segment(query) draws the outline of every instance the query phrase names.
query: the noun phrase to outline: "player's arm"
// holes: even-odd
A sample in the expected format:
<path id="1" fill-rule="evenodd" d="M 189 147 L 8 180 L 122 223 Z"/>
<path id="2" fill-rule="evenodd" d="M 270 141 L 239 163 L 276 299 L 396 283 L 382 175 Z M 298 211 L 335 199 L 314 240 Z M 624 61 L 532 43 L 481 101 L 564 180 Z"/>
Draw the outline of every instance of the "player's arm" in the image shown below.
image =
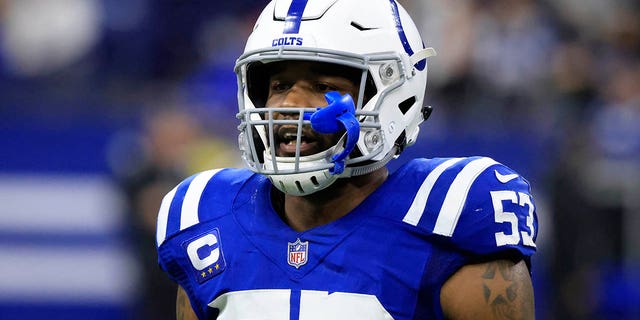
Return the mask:
<path id="1" fill-rule="evenodd" d="M 524 260 L 517 263 L 508 260 L 498 260 L 464 266 L 445 282 L 441 290 L 440 298 L 442 309 L 446 318 L 454 320 L 467 319 L 514 319 L 525 320 L 534 319 L 534 297 L 532 284 L 529 271 Z"/>
<path id="2" fill-rule="evenodd" d="M 176 307 L 176 320 L 198 320 L 196 315 L 191 306 L 190 301 L 184 289 L 180 285 L 177 292 Z"/>

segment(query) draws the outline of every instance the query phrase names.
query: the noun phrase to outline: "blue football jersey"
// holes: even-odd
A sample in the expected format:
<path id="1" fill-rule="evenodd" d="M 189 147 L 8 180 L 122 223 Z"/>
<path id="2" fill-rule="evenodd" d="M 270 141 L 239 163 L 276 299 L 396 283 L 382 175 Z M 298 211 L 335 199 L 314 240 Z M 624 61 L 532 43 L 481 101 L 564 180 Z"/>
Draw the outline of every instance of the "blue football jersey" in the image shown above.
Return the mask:
<path id="1" fill-rule="evenodd" d="M 535 207 L 528 182 L 509 168 L 485 156 L 464 158 L 415 159 L 411 161 L 389 176 L 387 180 L 352 212 L 333 222 L 302 232 L 295 232 L 283 222 L 271 205 L 272 185 L 267 178 L 244 169 L 223 169 L 207 171 L 188 178 L 167 194 L 162 203 L 158 219 L 157 241 L 160 266 L 187 292 L 194 310 L 200 319 L 289 319 L 293 320 L 334 319 L 364 320 L 391 319 L 443 319 L 439 296 L 442 284 L 462 266 L 490 256 L 528 259 L 534 253 L 537 225 Z"/>

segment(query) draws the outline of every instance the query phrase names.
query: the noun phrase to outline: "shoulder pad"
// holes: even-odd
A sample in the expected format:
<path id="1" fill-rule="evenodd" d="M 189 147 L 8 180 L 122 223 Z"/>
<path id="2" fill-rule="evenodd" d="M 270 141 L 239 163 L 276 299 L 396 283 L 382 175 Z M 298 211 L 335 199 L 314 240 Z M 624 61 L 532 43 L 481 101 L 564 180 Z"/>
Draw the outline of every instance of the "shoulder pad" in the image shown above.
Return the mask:
<path id="1" fill-rule="evenodd" d="M 214 169 L 195 174 L 181 182 L 174 189 L 167 193 L 163 199 L 159 210 L 157 222 L 156 243 L 158 247 L 169 237 L 198 223 L 202 220 L 209 220 L 228 213 L 236 192 L 253 173 L 243 169 Z"/>
<path id="2" fill-rule="evenodd" d="M 530 256 L 535 250 L 535 242 L 537 227 L 535 207 L 528 182 L 514 171 L 490 158 L 482 157 L 444 159 L 429 171 L 419 188 L 407 212 L 404 216 L 403 221 L 435 236 L 458 249 L 474 254 L 486 255 L 515 250 L 526 256 Z"/>

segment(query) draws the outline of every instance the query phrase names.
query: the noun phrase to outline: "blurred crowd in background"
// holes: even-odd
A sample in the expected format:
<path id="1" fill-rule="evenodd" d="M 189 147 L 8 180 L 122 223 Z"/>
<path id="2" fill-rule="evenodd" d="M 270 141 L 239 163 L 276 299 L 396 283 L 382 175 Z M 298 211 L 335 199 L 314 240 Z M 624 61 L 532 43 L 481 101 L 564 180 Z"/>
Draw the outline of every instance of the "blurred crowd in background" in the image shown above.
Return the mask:
<path id="1" fill-rule="evenodd" d="M 232 68 L 266 0 L 203 1 L 169 0 L 0 0 L 0 190 L 16 190 L 13 186 L 25 176 L 50 181 L 64 176 L 101 177 L 113 187 L 113 196 L 121 202 L 120 225 L 98 237 L 80 232 L 73 236 L 59 230 L 51 232 L 54 243 L 36 236 L 48 227 L 34 223 L 40 214 L 64 217 L 65 207 L 53 207 L 32 195 L 26 186 L 18 198 L 0 193 L 0 221 L 0 238 L 0 319 L 19 319 L 14 314 L 37 314 L 34 306 L 61 314 L 60 319 L 71 319 L 77 308 L 113 319 L 174 319 L 175 286 L 158 273 L 155 252 L 155 217 L 162 196 L 184 177 L 208 168 L 241 165 L 236 148 L 236 79 Z M 640 2 L 630 0 L 399 0 L 416 20 L 426 44 L 437 49 L 438 55 L 430 60 L 426 102 L 434 107 L 433 117 L 423 124 L 419 142 L 390 165 L 394 168 L 412 157 L 488 155 L 522 173 L 532 184 L 541 226 L 533 270 L 538 319 L 640 319 Z M 114 244 L 132 260 L 124 284 L 114 289 L 117 312 L 86 310 L 71 301 L 38 301 L 47 279 L 30 281 L 6 275 L 26 276 L 29 272 L 18 270 L 20 254 L 6 254 L 7 248 L 32 248 L 62 251 L 88 239 L 97 249 Z M 20 288 L 21 280 L 38 287 L 34 296 Z M 17 198 L 34 201 L 25 213 Z M 91 286 L 93 281 L 79 276 L 71 279 Z M 78 199 L 70 195 L 68 206 Z M 47 267 L 47 261 L 39 261 L 39 267 Z M 74 290 L 73 284 L 61 287 Z"/>

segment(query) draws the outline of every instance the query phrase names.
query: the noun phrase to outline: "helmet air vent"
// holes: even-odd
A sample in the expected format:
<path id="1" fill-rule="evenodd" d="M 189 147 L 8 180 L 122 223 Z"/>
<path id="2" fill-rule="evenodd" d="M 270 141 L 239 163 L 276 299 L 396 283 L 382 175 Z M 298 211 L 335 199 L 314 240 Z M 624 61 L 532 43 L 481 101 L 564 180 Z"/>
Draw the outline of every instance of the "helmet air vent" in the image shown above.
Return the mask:
<path id="1" fill-rule="evenodd" d="M 399 110 L 404 114 L 406 114 L 409 109 L 414 105 L 416 101 L 416 97 L 414 96 L 411 97 L 405 100 L 398 105 Z"/>
<path id="2" fill-rule="evenodd" d="M 305 191 L 304 190 L 302 187 L 301 183 L 299 181 L 295 181 L 295 184 L 299 192 L 299 193 L 304 194 Z"/>

